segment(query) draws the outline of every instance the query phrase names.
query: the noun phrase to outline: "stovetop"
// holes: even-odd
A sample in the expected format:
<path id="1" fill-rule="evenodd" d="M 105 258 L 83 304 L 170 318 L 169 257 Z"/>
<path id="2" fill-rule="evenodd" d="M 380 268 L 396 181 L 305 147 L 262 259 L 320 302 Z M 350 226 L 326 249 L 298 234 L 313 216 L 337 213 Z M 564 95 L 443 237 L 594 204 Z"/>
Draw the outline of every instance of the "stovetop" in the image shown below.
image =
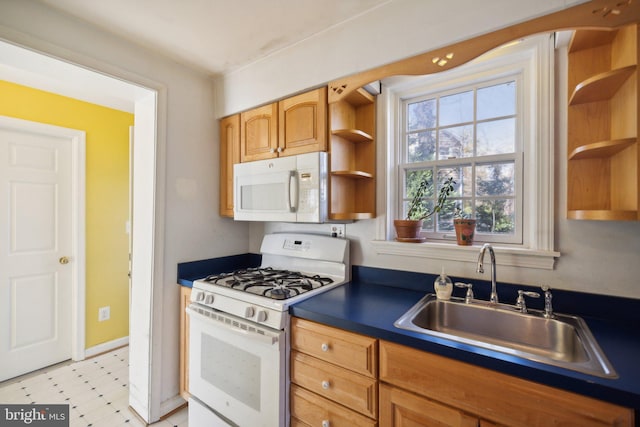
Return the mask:
<path id="1" fill-rule="evenodd" d="M 306 274 L 298 271 L 294 271 L 283 269 L 276 269 L 269 267 L 261 267 L 257 268 L 250 268 L 239 270 L 232 272 L 208 276 L 203 280 L 212 284 L 226 287 L 276 300 L 285 300 L 302 294 L 335 282 L 333 278 L 316 274 Z"/>

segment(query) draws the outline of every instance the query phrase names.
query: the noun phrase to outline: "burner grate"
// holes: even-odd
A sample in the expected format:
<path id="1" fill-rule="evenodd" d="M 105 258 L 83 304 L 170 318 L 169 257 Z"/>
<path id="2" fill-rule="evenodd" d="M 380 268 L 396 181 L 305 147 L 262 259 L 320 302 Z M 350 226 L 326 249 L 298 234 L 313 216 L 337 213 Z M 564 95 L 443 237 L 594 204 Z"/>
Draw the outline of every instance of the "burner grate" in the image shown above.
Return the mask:
<path id="1" fill-rule="evenodd" d="M 262 267 L 258 268 L 250 268 L 239 270 L 233 272 L 207 276 L 204 280 L 210 283 L 278 300 L 287 299 L 326 285 L 333 283 L 333 279 L 317 275 L 304 274 L 299 272 L 278 269 L 274 269 L 270 267 Z"/>

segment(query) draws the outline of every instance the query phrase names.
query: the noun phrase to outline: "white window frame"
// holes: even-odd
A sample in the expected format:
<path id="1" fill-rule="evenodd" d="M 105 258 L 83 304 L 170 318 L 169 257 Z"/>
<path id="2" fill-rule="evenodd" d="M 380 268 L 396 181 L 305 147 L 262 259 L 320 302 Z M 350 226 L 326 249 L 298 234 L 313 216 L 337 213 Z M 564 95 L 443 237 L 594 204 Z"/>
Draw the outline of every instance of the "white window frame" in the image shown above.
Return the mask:
<path id="1" fill-rule="evenodd" d="M 523 163 L 523 154 L 529 145 L 529 141 L 523 134 L 522 117 L 529 115 L 531 105 L 525 105 L 523 98 L 523 82 L 521 66 L 514 64 L 509 72 L 509 65 L 503 69 L 499 76 L 487 76 L 479 80 L 475 74 L 469 74 L 464 78 L 464 82 L 457 81 L 457 85 L 451 86 L 445 81 L 440 84 L 428 85 L 431 90 L 408 97 L 399 97 L 400 124 L 396 150 L 397 195 L 404 194 L 404 170 L 419 169 L 424 167 L 433 168 L 434 172 L 439 168 L 449 165 L 454 167 L 463 164 L 471 165 L 492 164 L 508 161 L 514 161 L 516 186 L 514 202 L 516 206 L 515 233 L 505 235 L 480 235 L 476 232 L 476 241 L 480 242 L 522 244 L 524 235 L 523 226 Z M 450 95 L 475 90 L 479 87 L 487 87 L 503 83 L 515 80 L 517 86 L 516 99 L 516 111 L 517 125 L 515 129 L 515 142 L 514 153 L 458 158 L 452 160 L 446 159 L 439 159 L 436 152 L 436 160 L 432 161 L 416 163 L 405 163 L 403 168 L 400 164 L 407 156 L 406 106 L 408 102 L 415 102 L 435 98 L 440 98 Z M 423 231 L 420 235 L 438 241 L 452 241 L 456 240 L 455 232 Z M 402 202 L 399 196 L 396 206 L 395 218 L 400 218 L 402 214 Z M 475 113 L 473 124 L 475 128 L 480 121 L 475 122 Z"/>
<path id="2" fill-rule="evenodd" d="M 443 73 L 415 78 L 398 77 L 385 80 L 383 91 L 378 100 L 378 152 L 387 154 L 378 167 L 384 169 L 379 175 L 386 194 L 377 200 L 382 200 L 379 210 L 387 214 L 378 216 L 376 238 L 371 244 L 378 254 L 418 257 L 442 260 L 476 262 L 479 247 L 459 246 L 454 242 L 429 241 L 419 244 L 400 243 L 394 240 L 393 220 L 397 219 L 399 202 L 398 185 L 398 141 L 402 134 L 401 108 L 403 99 L 440 88 L 460 86 L 472 73 L 478 80 L 496 78 L 512 73 L 515 67 L 519 67 L 523 74 L 522 98 L 530 107 L 525 107 L 521 128 L 526 156 L 523 160 L 524 181 L 523 196 L 523 244 L 512 244 L 500 243 L 492 244 L 495 250 L 501 254 L 499 264 L 508 266 L 553 269 L 555 260 L 561 254 L 554 251 L 554 64 L 553 35 L 547 34 L 526 39 L 494 50 L 469 63 Z"/>

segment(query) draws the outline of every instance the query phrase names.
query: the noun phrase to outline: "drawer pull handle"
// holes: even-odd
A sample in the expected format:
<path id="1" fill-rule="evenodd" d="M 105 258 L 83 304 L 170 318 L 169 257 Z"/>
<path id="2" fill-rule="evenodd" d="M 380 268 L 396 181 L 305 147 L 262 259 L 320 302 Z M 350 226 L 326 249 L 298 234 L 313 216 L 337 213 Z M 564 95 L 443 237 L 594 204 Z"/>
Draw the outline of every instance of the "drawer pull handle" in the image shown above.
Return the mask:
<path id="1" fill-rule="evenodd" d="M 321 349 L 323 352 L 327 352 L 329 349 L 329 345 L 326 343 L 322 343 L 321 348 Z"/>
<path id="2" fill-rule="evenodd" d="M 322 427 L 330 427 L 330 421 L 328 420 L 323 420 L 322 423 Z"/>
<path id="3" fill-rule="evenodd" d="M 326 380 L 324 381 L 322 381 L 321 385 L 324 390 L 328 390 L 330 387 L 330 382 Z"/>

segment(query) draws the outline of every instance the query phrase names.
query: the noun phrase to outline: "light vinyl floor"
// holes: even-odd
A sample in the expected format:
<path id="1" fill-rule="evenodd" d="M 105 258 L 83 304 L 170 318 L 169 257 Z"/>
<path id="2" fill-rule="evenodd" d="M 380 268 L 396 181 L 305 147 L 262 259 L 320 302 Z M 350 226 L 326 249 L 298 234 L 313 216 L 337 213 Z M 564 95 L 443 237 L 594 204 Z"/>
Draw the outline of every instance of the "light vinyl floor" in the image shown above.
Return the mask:
<path id="1" fill-rule="evenodd" d="M 70 427 L 108 427 L 127 426 L 142 427 L 146 425 L 128 407 L 128 394 L 129 390 L 128 379 L 128 346 L 101 355 L 78 362 L 64 363 L 56 365 L 0 383 L 0 402 L 7 404 L 69 404 Z M 152 425 L 154 427 L 188 427 L 187 410 L 185 408 Z"/>

